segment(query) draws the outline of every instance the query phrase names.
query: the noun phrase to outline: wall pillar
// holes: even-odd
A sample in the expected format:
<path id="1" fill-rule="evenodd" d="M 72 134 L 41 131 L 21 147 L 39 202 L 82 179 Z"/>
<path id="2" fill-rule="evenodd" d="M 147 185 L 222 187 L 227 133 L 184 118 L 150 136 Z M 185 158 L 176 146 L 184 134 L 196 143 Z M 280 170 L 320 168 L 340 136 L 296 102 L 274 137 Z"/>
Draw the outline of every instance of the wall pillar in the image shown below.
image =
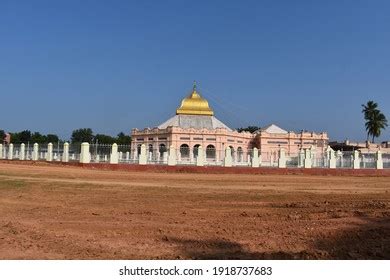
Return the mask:
<path id="1" fill-rule="evenodd" d="M 53 144 L 51 143 L 49 143 L 47 148 L 46 161 L 50 162 L 53 161 Z"/>
<path id="2" fill-rule="evenodd" d="M 329 168 L 334 169 L 336 168 L 336 154 L 334 150 L 329 147 L 330 149 L 328 153 L 329 157 L 328 163 L 329 167 Z"/>
<path id="3" fill-rule="evenodd" d="M 176 151 L 174 147 L 172 146 L 171 145 L 169 149 L 168 160 L 168 165 L 171 166 L 175 166 L 177 164 L 176 157 Z"/>
<path id="4" fill-rule="evenodd" d="M 355 149 L 353 156 L 353 169 L 360 169 L 360 162 L 359 151 L 356 151 Z"/>
<path id="5" fill-rule="evenodd" d="M 3 144 L 0 143 L 0 159 L 3 159 Z"/>
<path id="6" fill-rule="evenodd" d="M 39 157 L 39 147 L 38 143 L 34 143 L 33 147 L 32 158 L 33 161 L 38 161 Z"/>
<path id="7" fill-rule="evenodd" d="M 317 167 L 316 154 L 316 148 L 312 145 L 311 144 L 310 151 L 310 155 L 312 162 L 312 167 Z"/>
<path id="8" fill-rule="evenodd" d="M 89 150 L 89 143 L 85 142 L 84 141 L 81 145 L 80 160 L 79 162 L 85 164 L 90 163 L 91 159 L 91 156 Z"/>
<path id="9" fill-rule="evenodd" d="M 312 168 L 312 164 L 311 151 L 310 149 L 305 149 L 304 166 L 304 168 Z"/>
<path id="10" fill-rule="evenodd" d="M 376 154 L 376 169 L 383 169 L 383 164 L 382 153 L 379 149 Z"/>
<path id="11" fill-rule="evenodd" d="M 202 146 L 199 146 L 198 149 L 198 156 L 196 158 L 196 166 L 204 166 L 204 162 L 205 162 L 203 150 Z"/>
<path id="12" fill-rule="evenodd" d="M 166 151 L 164 152 L 163 153 L 163 157 L 162 155 L 163 160 L 163 164 L 167 164 L 168 162 L 168 152 Z"/>
<path id="13" fill-rule="evenodd" d="M 62 162 L 69 162 L 69 143 L 67 142 L 65 142 L 63 146 Z"/>
<path id="14" fill-rule="evenodd" d="M 147 145 L 143 144 L 141 146 L 141 152 L 139 156 L 139 164 L 142 165 L 146 165 L 148 160 L 146 148 L 146 146 Z"/>
<path id="15" fill-rule="evenodd" d="M 11 144 L 9 144 L 8 156 L 8 160 L 12 160 L 13 158 L 13 150 L 14 146 L 11 142 Z"/>
<path id="16" fill-rule="evenodd" d="M 260 150 L 259 152 L 259 167 L 263 166 L 262 165 L 262 155 Z"/>
<path id="17" fill-rule="evenodd" d="M 305 153 L 303 149 L 302 148 L 299 150 L 298 161 L 298 167 L 302 167 L 300 168 L 304 167 L 304 165 Z"/>
<path id="18" fill-rule="evenodd" d="M 278 167 L 281 168 L 286 168 L 286 158 L 285 151 L 282 147 L 279 151 Z"/>
<path id="19" fill-rule="evenodd" d="M 260 166 L 259 157 L 258 149 L 257 148 L 253 148 L 251 162 L 251 166 L 255 168 L 258 168 Z"/>
<path id="20" fill-rule="evenodd" d="M 20 147 L 20 151 L 19 158 L 21 160 L 25 160 L 25 145 L 23 142 Z"/>
<path id="21" fill-rule="evenodd" d="M 110 159 L 109 163 L 112 164 L 118 164 L 119 162 L 118 146 L 115 142 L 114 144 L 112 144 L 111 150 Z"/>
<path id="22" fill-rule="evenodd" d="M 223 165 L 225 167 L 232 167 L 233 163 L 233 161 L 231 153 L 231 149 L 230 147 L 226 147 L 225 150 L 225 155 Z"/>

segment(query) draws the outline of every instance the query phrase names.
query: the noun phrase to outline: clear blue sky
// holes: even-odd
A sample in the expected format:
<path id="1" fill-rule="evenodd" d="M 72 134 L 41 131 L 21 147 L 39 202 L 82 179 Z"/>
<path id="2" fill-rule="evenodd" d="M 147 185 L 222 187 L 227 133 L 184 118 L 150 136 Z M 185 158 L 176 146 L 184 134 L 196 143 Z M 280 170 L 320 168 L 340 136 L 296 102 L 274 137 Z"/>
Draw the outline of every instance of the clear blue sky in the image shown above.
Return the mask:
<path id="1" fill-rule="evenodd" d="M 277 1 L 168 1 L 16 1 L 1 0 L 0 7 L 0 128 L 10 131 L 30 130 L 58 134 L 64 138 L 69 138 L 71 130 L 82 127 L 90 127 L 96 132 L 114 135 L 121 131 L 129 133 L 132 128 L 153 127 L 173 115 L 182 98 L 191 90 L 193 80 L 197 80 L 200 90 L 215 109 L 217 117 L 233 128 L 250 125 L 264 126 L 272 122 L 288 130 L 302 130 L 327 131 L 333 140 L 355 139 L 365 140 L 364 123 L 361 112 L 361 104 L 371 99 L 378 102 L 385 115 L 390 119 L 390 1 L 339 0 L 335 1 Z M 389 128 L 380 140 L 390 139 Z"/>

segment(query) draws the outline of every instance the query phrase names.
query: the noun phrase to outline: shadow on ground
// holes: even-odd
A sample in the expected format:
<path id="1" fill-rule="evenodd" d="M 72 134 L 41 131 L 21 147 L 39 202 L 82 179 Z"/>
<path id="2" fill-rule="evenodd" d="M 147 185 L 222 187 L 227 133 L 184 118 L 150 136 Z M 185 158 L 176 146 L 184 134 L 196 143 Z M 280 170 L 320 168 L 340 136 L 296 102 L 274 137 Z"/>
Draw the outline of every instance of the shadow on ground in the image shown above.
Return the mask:
<path id="1" fill-rule="evenodd" d="M 362 226 L 346 231 L 342 231 L 328 238 L 321 239 L 314 241 L 310 247 L 306 250 L 298 252 L 256 252 L 250 251 L 240 244 L 234 241 L 213 239 L 213 240 L 180 239 L 172 237 L 168 237 L 166 241 L 175 244 L 180 248 L 182 256 L 189 259 L 376 259 L 390 259 L 390 218 L 384 219 L 366 219 L 366 224 Z"/>

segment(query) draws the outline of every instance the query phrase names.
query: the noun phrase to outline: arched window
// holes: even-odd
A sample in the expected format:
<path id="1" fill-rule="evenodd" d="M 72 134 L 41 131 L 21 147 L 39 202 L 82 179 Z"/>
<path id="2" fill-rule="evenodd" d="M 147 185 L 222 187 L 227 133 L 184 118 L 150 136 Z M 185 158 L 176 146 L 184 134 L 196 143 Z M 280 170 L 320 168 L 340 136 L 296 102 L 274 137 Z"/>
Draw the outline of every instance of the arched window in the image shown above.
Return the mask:
<path id="1" fill-rule="evenodd" d="M 237 154 L 238 162 L 242 162 L 243 160 L 243 149 L 240 147 L 238 147 L 237 150 Z"/>
<path id="2" fill-rule="evenodd" d="M 193 156 L 195 159 L 198 155 L 198 150 L 200 146 L 200 144 L 196 144 L 195 146 L 194 144 L 193 151 Z"/>
<path id="3" fill-rule="evenodd" d="M 190 154 L 189 146 L 186 144 L 182 144 L 180 147 L 180 152 L 181 158 L 189 158 Z"/>
<path id="4" fill-rule="evenodd" d="M 139 144 L 137 146 L 137 154 L 140 155 L 141 153 L 141 146 L 143 145 Z"/>
<path id="5" fill-rule="evenodd" d="M 231 152 L 231 156 L 234 157 L 234 147 L 233 146 L 229 146 Z"/>
<path id="6" fill-rule="evenodd" d="M 215 146 L 211 145 L 208 145 L 206 149 L 206 158 L 209 159 L 215 159 L 216 155 L 216 151 Z"/>
<path id="7" fill-rule="evenodd" d="M 161 155 L 165 152 L 167 151 L 166 145 L 164 144 L 160 144 L 159 147 L 159 151 Z"/>
<path id="8" fill-rule="evenodd" d="M 148 148 L 149 146 L 149 153 L 153 153 L 153 145 L 151 144 L 149 144 Z"/>

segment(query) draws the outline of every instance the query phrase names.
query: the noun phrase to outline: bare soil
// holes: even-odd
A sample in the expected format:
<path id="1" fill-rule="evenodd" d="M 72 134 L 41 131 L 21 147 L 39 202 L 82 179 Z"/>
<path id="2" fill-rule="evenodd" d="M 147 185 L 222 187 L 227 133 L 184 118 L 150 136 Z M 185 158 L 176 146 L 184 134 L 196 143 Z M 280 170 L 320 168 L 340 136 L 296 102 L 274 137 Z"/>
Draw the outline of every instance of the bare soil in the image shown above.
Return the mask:
<path id="1" fill-rule="evenodd" d="M 90 170 L 72 166 L 58 166 L 46 164 L 26 165 L 0 163 L 0 259 L 390 259 L 390 178 L 384 177 L 319 176 L 301 175 L 191 174 Z"/>

